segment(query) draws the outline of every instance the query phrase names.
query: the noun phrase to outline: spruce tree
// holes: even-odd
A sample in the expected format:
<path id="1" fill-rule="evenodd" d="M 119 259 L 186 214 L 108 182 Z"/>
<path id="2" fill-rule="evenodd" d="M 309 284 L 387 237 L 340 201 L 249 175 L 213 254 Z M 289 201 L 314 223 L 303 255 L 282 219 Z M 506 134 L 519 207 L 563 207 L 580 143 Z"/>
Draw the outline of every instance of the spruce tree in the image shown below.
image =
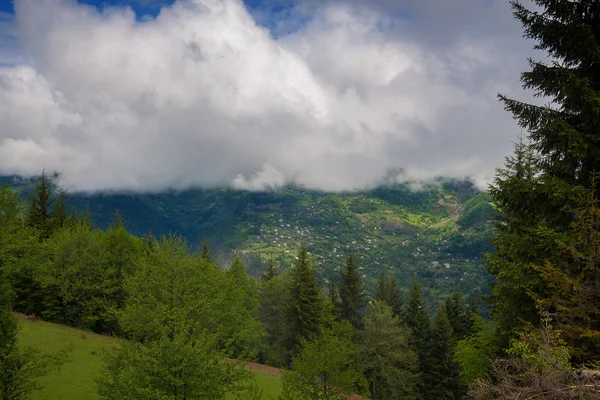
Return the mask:
<path id="1" fill-rule="evenodd" d="M 50 217 L 51 223 L 53 230 L 63 227 L 66 223 L 68 219 L 68 215 L 66 209 L 66 196 L 65 192 L 61 190 L 54 200 L 54 207 L 50 213 Z"/>
<path id="2" fill-rule="evenodd" d="M 210 248 L 209 250 L 208 242 L 206 237 L 204 237 L 202 245 L 201 254 L 201 258 L 209 262 L 213 263 L 214 261 L 210 253 Z"/>
<path id="3" fill-rule="evenodd" d="M 426 392 L 427 398 L 436 399 L 460 399 L 466 394 L 466 390 L 462 387 L 459 372 L 460 372 L 458 364 L 455 360 L 455 350 L 456 342 L 454 338 L 455 334 L 447 314 L 447 306 L 441 305 L 437 310 L 433 317 L 431 333 L 431 360 Z"/>
<path id="4" fill-rule="evenodd" d="M 394 314 L 404 320 L 403 309 L 403 302 L 396 281 L 393 277 L 388 276 L 386 272 L 382 271 L 380 274 L 375 290 L 375 299 L 388 305 L 393 310 Z"/>
<path id="5" fill-rule="evenodd" d="M 301 339 L 309 340 L 319 333 L 323 321 L 324 305 L 324 300 L 322 292 L 317 280 L 316 271 L 309 261 L 306 247 L 303 243 L 299 250 L 296 262 L 291 272 L 290 293 L 290 301 L 288 309 L 289 335 L 287 342 L 287 347 L 290 352 L 294 353 Z"/>
<path id="6" fill-rule="evenodd" d="M 55 190 L 54 185 L 50 177 L 43 171 L 41 176 L 35 187 L 26 215 L 26 221 L 27 225 L 38 230 L 40 235 L 40 239 L 45 239 L 49 237 L 53 229 L 53 225 L 51 219 L 51 213 L 54 200 L 53 196 Z"/>
<path id="7" fill-rule="evenodd" d="M 420 394 L 426 393 L 430 383 L 431 363 L 431 335 L 430 316 L 422 293 L 421 284 L 416 280 L 412 285 L 407 301 L 405 313 L 405 320 L 406 324 L 411 330 L 411 344 L 415 349 L 419 358 L 419 362 L 421 374 L 421 379 L 418 385 Z"/>
<path id="8" fill-rule="evenodd" d="M 366 306 L 366 295 L 359 268 L 353 256 L 349 255 L 341 274 L 341 283 L 339 292 L 341 304 L 340 305 L 340 316 L 342 320 L 346 319 L 356 328 L 361 328 L 363 324 L 363 313 Z"/>
<path id="9" fill-rule="evenodd" d="M 267 264 L 267 265 L 265 269 L 261 275 L 261 282 L 267 282 L 280 275 L 280 270 L 278 265 L 274 260 L 270 260 Z"/>
<path id="10" fill-rule="evenodd" d="M 532 0 L 536 6 L 529 9 L 518 1 L 511 2 L 515 17 L 523 24 L 525 37 L 536 41 L 535 49 L 547 51 L 548 61 L 530 60 L 530 70 L 520 75 L 523 86 L 545 100 L 546 106 L 529 104 L 500 95 L 505 107 L 528 133 L 527 140 L 517 144 L 514 157 L 508 159 L 506 168 L 499 170 L 490 191 L 502 216 L 497 220 L 494 244 L 497 252 L 488 257 L 491 272 L 496 278 L 491 299 L 492 313 L 498 324 L 499 333 L 506 338 L 522 328 L 523 322 L 539 323 L 538 307 L 547 295 L 549 285 L 540 269 L 548 263 L 557 266 L 558 270 L 572 277 L 584 272 L 583 266 L 569 258 L 557 243 L 573 241 L 573 226 L 577 213 L 576 198 L 594 184 L 594 173 L 600 171 L 600 142 L 597 137 L 600 118 L 597 105 L 600 99 L 600 76 L 598 69 L 600 58 L 600 3 L 595 0 L 558 1 L 554 0 Z M 578 338 L 568 338 L 572 343 Z"/>

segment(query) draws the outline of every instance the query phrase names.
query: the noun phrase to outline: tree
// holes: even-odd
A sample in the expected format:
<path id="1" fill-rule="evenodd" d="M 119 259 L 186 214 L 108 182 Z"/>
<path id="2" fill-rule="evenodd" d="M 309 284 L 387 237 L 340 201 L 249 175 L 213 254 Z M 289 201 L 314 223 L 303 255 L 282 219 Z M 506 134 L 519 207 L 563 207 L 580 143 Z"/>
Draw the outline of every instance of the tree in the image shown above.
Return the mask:
<path id="1" fill-rule="evenodd" d="M 266 268 L 265 269 L 261 275 L 261 282 L 267 282 L 280 275 L 281 274 L 280 269 L 278 265 L 274 260 L 270 260 L 267 264 Z"/>
<path id="2" fill-rule="evenodd" d="M 463 385 L 470 386 L 478 379 L 484 379 L 488 377 L 495 354 L 498 353 L 498 345 L 497 341 L 496 328 L 493 322 L 486 321 L 480 316 L 472 313 L 473 327 L 472 333 L 466 338 L 458 342 L 455 354 L 455 359 L 460 366 L 460 374 Z"/>
<path id="3" fill-rule="evenodd" d="M 471 319 L 469 315 L 460 293 L 455 292 L 446 299 L 443 303 L 448 320 L 452 328 L 453 333 L 453 337 L 455 341 L 461 340 L 467 337 L 471 332 Z"/>
<path id="4" fill-rule="evenodd" d="M 204 237 L 202 245 L 201 254 L 202 259 L 209 262 L 214 263 L 214 259 L 212 258 L 208 244 L 207 238 L 205 237 Z"/>
<path id="5" fill-rule="evenodd" d="M 287 348 L 289 352 L 294 352 L 301 339 L 309 340 L 314 336 L 318 334 L 322 326 L 324 310 L 324 298 L 320 287 L 317 281 L 316 271 L 309 261 L 306 247 L 301 245 L 294 267 L 291 272 L 290 291 L 288 307 L 288 315 L 289 331 L 287 341 Z"/>
<path id="6" fill-rule="evenodd" d="M 255 279 L 247 274 L 244 265 L 237 256 L 226 273 L 230 280 L 231 289 L 229 295 L 235 300 L 237 312 L 235 316 L 238 322 L 238 326 L 231 326 L 234 330 L 230 335 L 230 342 L 226 347 L 232 351 L 232 356 L 236 358 L 253 358 L 258 351 L 260 342 L 265 333 L 263 326 L 259 322 L 259 314 L 260 300 L 257 283 Z"/>
<path id="7" fill-rule="evenodd" d="M 403 302 L 395 279 L 388 276 L 386 272 L 382 271 L 380 274 L 375 290 L 375 299 L 383 302 L 393 309 L 394 314 L 402 319 L 403 317 Z"/>
<path id="8" fill-rule="evenodd" d="M 388 305 L 376 299 L 370 306 L 365 317 L 365 327 L 362 333 L 361 348 L 361 364 L 365 370 L 365 375 L 371 397 L 375 400 L 385 400 L 416 399 L 416 387 L 419 376 L 419 358 L 410 344 L 411 334 L 409 329 L 401 325 L 399 318 Z"/>
<path id="9" fill-rule="evenodd" d="M 52 217 L 51 213 L 54 202 L 54 197 L 55 187 L 50 177 L 43 171 L 32 195 L 30 203 L 26 215 L 26 221 L 27 225 L 36 229 L 39 231 L 41 240 L 48 238 L 52 232 L 53 228 Z"/>
<path id="10" fill-rule="evenodd" d="M 67 221 L 69 217 L 66 210 L 66 193 L 61 190 L 54 200 L 54 206 L 50 214 L 50 222 L 52 226 L 52 230 L 55 230 L 64 226 Z"/>
<path id="11" fill-rule="evenodd" d="M 454 333 L 450 322 L 447 315 L 447 309 L 441 304 L 434 315 L 432 324 L 430 362 L 428 377 L 427 394 L 428 398 L 442 399 L 461 399 L 466 393 L 466 389 L 461 383 L 459 375 L 459 366 L 455 359 L 455 346 Z"/>
<path id="12" fill-rule="evenodd" d="M 339 294 L 341 303 L 340 312 L 340 317 L 349 321 L 354 327 L 358 329 L 362 327 L 363 312 L 367 302 L 361 275 L 359 268 L 353 256 L 349 254 L 341 274 L 341 282 Z"/>
<path id="13" fill-rule="evenodd" d="M 600 170 L 600 144 L 598 140 L 598 128 L 600 121 L 597 105 L 600 98 L 600 77 L 598 70 L 600 47 L 600 7 L 597 1 L 589 0 L 560 1 L 548 0 L 534 0 L 532 10 L 517 1 L 511 2 L 515 16 L 523 25 L 526 37 L 537 42 L 534 48 L 548 52 L 548 62 L 530 60 L 530 70 L 520 75 L 523 86 L 546 100 L 546 106 L 528 104 L 500 95 L 505 107 L 528 133 L 529 145 L 517 147 L 515 158 L 509 160 L 508 168 L 499 172 L 491 189 L 498 210 L 504 214 L 496 225 L 495 254 L 489 258 L 490 272 L 497 278 L 493 289 L 492 312 L 497 322 L 500 333 L 507 338 L 527 322 L 537 325 L 539 321 L 536 308 L 540 299 L 545 297 L 548 284 L 537 269 L 548 262 L 571 277 L 583 272 L 582 265 L 567 259 L 557 241 L 569 241 L 576 215 L 576 194 L 590 189 L 594 182 L 594 174 Z M 580 361 L 587 359 L 589 355 L 579 354 Z"/>
<path id="14" fill-rule="evenodd" d="M 419 358 L 419 369 L 421 373 L 421 378 L 418 384 L 419 393 L 425 393 L 431 380 L 431 334 L 430 317 L 423 297 L 420 283 L 414 280 L 407 301 L 405 315 L 406 324 L 411 330 L 411 344 L 415 349 Z"/>
<path id="15" fill-rule="evenodd" d="M 123 345 L 108 356 L 98 386 L 99 395 L 106 399 L 120 398 L 125 399 L 153 398 L 188 399 L 222 399 L 227 391 L 234 389 L 248 375 L 234 365 L 220 362 L 224 356 L 219 347 L 226 339 L 223 333 L 231 334 L 231 324 L 240 325 L 234 314 L 239 311 L 229 297 L 232 288 L 228 279 L 212 264 L 202 258 L 190 255 L 188 245 L 179 237 L 163 237 L 156 249 L 141 259 L 133 275 L 125 281 L 126 297 L 126 307 L 119 315 L 119 322 L 130 342 Z"/>
<path id="16" fill-rule="evenodd" d="M 6 281 L 0 278 L 0 398 L 4 400 L 17 400 L 28 399 L 32 391 L 42 388 L 38 378 L 62 365 L 67 359 L 70 349 L 68 348 L 55 353 L 44 353 L 34 348 L 21 349 L 18 345 L 17 334 L 19 329 L 17 319 L 10 313 L 10 304 L 8 296 L 9 291 Z"/>
<path id="17" fill-rule="evenodd" d="M 39 287 L 35 280 L 37 265 L 36 255 L 39 245 L 36 234 L 33 229 L 25 226 L 21 217 L 22 209 L 20 202 L 20 196 L 6 184 L 0 187 L 0 279 L 4 279 L 16 297 L 16 310 L 30 314 L 39 302 Z"/>
<path id="18" fill-rule="evenodd" d="M 290 334 L 288 324 L 290 299 L 289 298 L 290 277 L 288 273 L 275 277 L 267 281 L 263 281 L 260 290 L 260 300 L 259 319 L 264 328 L 266 333 L 260 351 L 261 361 L 271 365 L 282 367 L 288 365 L 290 361 L 290 356 L 287 346 L 288 338 Z"/>
<path id="19" fill-rule="evenodd" d="M 342 399 L 348 394 L 361 388 L 362 375 L 359 360 L 359 352 L 358 345 L 353 341 L 354 331 L 349 322 L 345 321 L 330 328 L 326 328 L 318 335 L 313 337 L 309 340 L 301 339 L 300 353 L 292 359 L 292 372 L 285 374 L 283 379 L 289 383 L 293 391 L 298 393 L 302 398 L 326 400 L 333 399 Z"/>
<path id="20" fill-rule="evenodd" d="M 512 341 L 505 357 L 494 360 L 492 364 L 490 376 L 479 379 L 469 394 L 472 399 L 479 400 L 528 399 L 563 400 L 589 400 L 598 398 L 597 386 L 585 379 L 579 380 L 578 375 L 571 367 L 569 361 L 570 356 L 566 345 L 561 336 L 561 332 L 553 328 L 547 314 L 540 319 L 542 321 L 538 329 L 528 324 L 518 338 Z"/>

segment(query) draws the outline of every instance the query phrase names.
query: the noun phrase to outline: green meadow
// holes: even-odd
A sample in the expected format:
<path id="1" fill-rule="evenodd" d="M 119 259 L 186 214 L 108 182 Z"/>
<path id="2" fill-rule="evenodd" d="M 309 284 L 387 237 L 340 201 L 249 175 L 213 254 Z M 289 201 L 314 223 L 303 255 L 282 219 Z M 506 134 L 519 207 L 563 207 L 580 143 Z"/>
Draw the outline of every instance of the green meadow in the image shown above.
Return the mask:
<path id="1" fill-rule="evenodd" d="M 34 321 L 20 320 L 21 329 L 19 336 L 19 342 L 21 346 L 33 346 L 46 351 L 55 351 L 69 347 L 73 348 L 70 358 L 58 371 L 54 371 L 40 379 L 43 386 L 41 390 L 33 392 L 31 400 L 94 400 L 99 398 L 97 394 L 94 380 L 102 366 L 102 354 L 105 350 L 113 348 L 119 344 L 120 339 L 101 335 L 61 325 L 40 321 Z M 265 399 L 277 398 L 281 392 L 281 380 L 279 376 L 273 376 L 263 373 L 255 373 L 256 381 Z M 232 395 L 228 397 L 233 399 L 237 397 Z"/>

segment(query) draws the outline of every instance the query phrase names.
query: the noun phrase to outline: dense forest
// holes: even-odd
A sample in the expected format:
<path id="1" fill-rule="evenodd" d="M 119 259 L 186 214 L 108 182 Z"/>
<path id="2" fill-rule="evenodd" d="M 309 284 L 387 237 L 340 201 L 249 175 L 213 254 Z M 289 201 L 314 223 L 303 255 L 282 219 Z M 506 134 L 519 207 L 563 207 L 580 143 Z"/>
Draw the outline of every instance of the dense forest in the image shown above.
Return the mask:
<path id="1" fill-rule="evenodd" d="M 129 232 L 120 214 L 115 213 L 108 228 L 95 227 L 89 214 L 68 211 L 65 196 L 56 189 L 51 178 L 44 173 L 27 199 L 6 184 L 0 191 L 0 399 L 24 399 L 40 385 L 36 377 L 60 366 L 69 357 L 69 348 L 52 354 L 20 346 L 17 338 L 18 324 L 14 312 L 122 338 L 122 344 L 105 354 L 103 371 L 97 378 L 97 393 L 104 399 L 224 399 L 231 391 L 246 399 L 263 398 L 238 361 L 249 360 L 284 368 L 282 399 L 343 399 L 354 393 L 376 399 L 554 399 L 595 399 L 599 397 L 600 341 L 600 209 L 597 183 L 600 171 L 600 146 L 598 142 L 600 83 L 600 3 L 590 0 L 568 1 L 534 0 L 535 10 L 513 1 L 514 12 L 525 28 L 525 34 L 550 56 L 545 62 L 531 60 L 531 69 L 521 76 L 524 87 L 551 101 L 545 106 L 528 104 L 500 95 L 500 99 L 528 134 L 515 145 L 515 152 L 498 171 L 489 191 L 496 211 L 492 251 L 484 256 L 493 279 L 490 295 L 485 298 L 491 318 L 482 317 L 478 299 L 456 292 L 437 302 L 426 302 L 422 282 L 414 275 L 407 295 L 400 290 L 396 277 L 382 270 L 371 291 L 367 292 L 360 258 L 350 255 L 339 261 L 338 276 L 325 286 L 318 273 L 318 259 L 310 253 L 310 243 L 301 243 L 292 255 L 292 265 L 285 269 L 276 257 L 263 265 L 259 279 L 249 275 L 240 257 L 227 266 L 216 261 L 208 243 L 193 249 L 177 234 L 137 236 Z"/>
<path id="2" fill-rule="evenodd" d="M 94 226 L 106 229 L 111 225 L 114 212 L 118 210 L 131 233 L 140 236 L 151 234 L 158 237 L 174 232 L 184 237 L 194 250 L 207 240 L 214 258 L 221 265 L 230 265 L 235 257 L 240 257 L 251 275 L 258 276 L 266 263 L 275 261 L 285 269 L 292 264 L 301 243 L 305 242 L 314 259 L 319 281 L 339 283 L 339 267 L 347 255 L 352 254 L 360 261 L 367 291 L 373 293 L 380 271 L 385 270 L 396 278 L 403 294 L 408 294 L 411 280 L 416 276 L 423 284 L 425 298 L 432 304 L 442 301 L 453 292 L 489 294 L 489 278 L 481 255 L 494 249 L 490 244 L 493 210 L 490 196 L 468 180 L 439 178 L 434 181 L 422 183 L 413 182 L 395 183 L 391 180 L 369 191 L 338 193 L 326 193 L 288 185 L 275 190 L 252 192 L 229 189 L 192 189 L 159 193 L 98 194 L 70 193 L 65 196 L 67 207 L 89 214 Z M 32 194 L 37 180 L 6 176 L 4 180 L 25 199 Z"/>

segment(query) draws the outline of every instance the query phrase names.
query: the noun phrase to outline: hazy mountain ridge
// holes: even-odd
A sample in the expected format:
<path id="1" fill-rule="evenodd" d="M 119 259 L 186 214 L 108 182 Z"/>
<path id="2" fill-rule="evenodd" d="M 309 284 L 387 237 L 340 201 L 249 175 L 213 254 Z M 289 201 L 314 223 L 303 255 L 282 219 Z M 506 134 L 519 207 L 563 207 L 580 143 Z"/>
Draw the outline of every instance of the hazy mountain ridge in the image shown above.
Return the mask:
<path id="1" fill-rule="evenodd" d="M 222 265 L 230 262 L 234 255 L 241 255 L 252 273 L 257 274 L 261 264 L 270 259 L 278 261 L 284 268 L 292 262 L 300 242 L 306 242 L 323 281 L 337 281 L 337 270 L 342 264 L 346 254 L 353 253 L 361 263 L 368 286 L 372 286 L 380 271 L 384 269 L 396 275 L 401 286 L 406 288 L 414 275 L 420 277 L 430 298 L 440 298 L 455 290 L 465 293 L 487 291 L 487 274 L 481 259 L 482 252 L 492 250 L 488 242 L 492 209 L 489 196 L 478 190 L 468 181 L 438 179 L 415 190 L 408 184 L 385 185 L 366 192 L 330 194 L 290 186 L 267 192 L 251 192 L 228 189 L 194 189 L 153 194 L 69 194 L 69 203 L 81 211 L 89 211 L 95 224 L 103 228 L 109 225 L 116 209 L 120 212 L 131 232 L 140 235 L 150 233 L 157 235 L 173 232 L 185 235 L 192 246 L 198 246 L 206 236 L 216 258 Z M 26 181 L 19 183 L 26 195 L 30 186 Z"/>

